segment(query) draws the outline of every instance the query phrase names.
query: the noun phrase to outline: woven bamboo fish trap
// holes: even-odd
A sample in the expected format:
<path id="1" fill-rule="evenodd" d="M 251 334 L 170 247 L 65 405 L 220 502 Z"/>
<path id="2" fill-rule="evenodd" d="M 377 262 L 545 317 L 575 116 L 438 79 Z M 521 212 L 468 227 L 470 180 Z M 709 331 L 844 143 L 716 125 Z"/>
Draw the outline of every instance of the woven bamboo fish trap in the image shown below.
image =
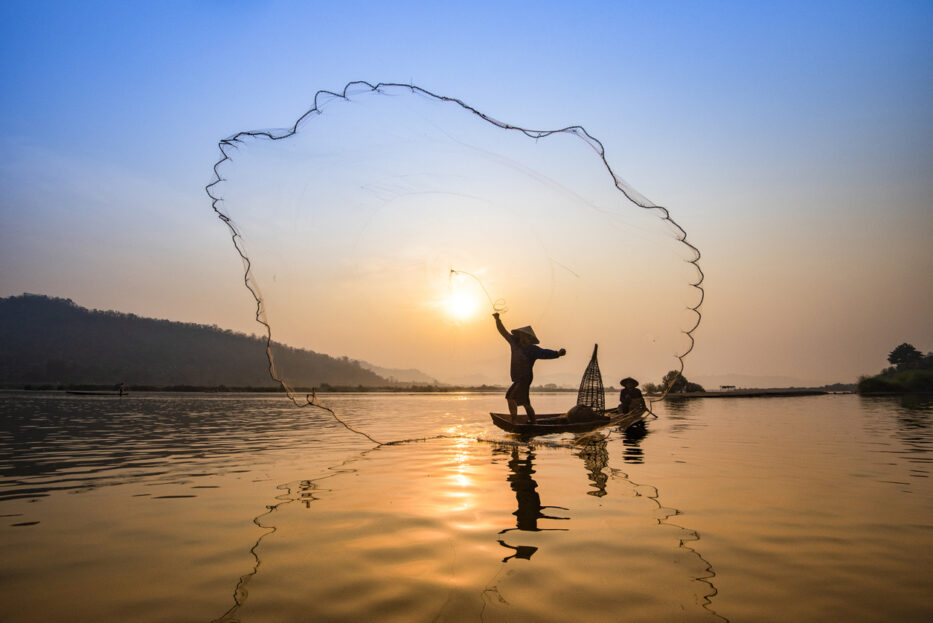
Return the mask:
<path id="1" fill-rule="evenodd" d="M 603 385 L 597 357 L 598 344 L 595 344 L 591 359 L 585 370 L 580 384 L 578 393 L 577 404 L 586 406 L 599 413 L 605 412 L 605 398 Z"/>

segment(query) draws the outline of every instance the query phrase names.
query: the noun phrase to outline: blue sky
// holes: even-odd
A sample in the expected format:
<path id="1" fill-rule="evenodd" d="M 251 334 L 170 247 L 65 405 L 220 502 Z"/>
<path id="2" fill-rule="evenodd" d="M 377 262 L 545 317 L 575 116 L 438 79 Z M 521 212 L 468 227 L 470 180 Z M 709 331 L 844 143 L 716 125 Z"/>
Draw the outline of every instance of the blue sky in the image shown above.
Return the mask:
<path id="1" fill-rule="evenodd" d="M 462 98 L 494 117 L 534 128 L 582 124 L 603 142 L 616 172 L 654 201 L 668 206 L 703 252 L 709 296 L 693 370 L 709 376 L 752 369 L 759 374 L 819 381 L 844 380 L 882 366 L 886 352 L 902 340 L 933 350 L 930 236 L 933 232 L 933 5 L 925 2 L 393 3 L 187 2 L 134 3 L 8 2 L 0 6 L 0 128 L 0 296 L 30 291 L 72 298 L 83 305 L 252 330 L 248 302 L 238 284 L 239 265 L 203 194 L 219 139 L 242 129 L 288 126 L 308 106 L 317 89 L 339 89 L 350 80 L 412 82 L 436 92 Z"/>

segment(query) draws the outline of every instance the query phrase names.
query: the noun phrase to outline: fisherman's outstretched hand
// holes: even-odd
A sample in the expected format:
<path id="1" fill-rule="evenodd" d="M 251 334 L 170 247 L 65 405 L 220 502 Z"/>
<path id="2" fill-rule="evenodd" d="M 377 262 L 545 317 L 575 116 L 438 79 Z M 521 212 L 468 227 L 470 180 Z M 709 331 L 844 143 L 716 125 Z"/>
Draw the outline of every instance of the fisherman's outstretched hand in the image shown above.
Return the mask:
<path id="1" fill-rule="evenodd" d="M 566 355 L 566 349 L 562 348 L 558 351 L 559 356 L 563 356 Z"/>
<path id="2" fill-rule="evenodd" d="M 494 312 L 492 315 L 494 318 L 498 320 L 499 319 L 500 313 L 498 312 Z"/>

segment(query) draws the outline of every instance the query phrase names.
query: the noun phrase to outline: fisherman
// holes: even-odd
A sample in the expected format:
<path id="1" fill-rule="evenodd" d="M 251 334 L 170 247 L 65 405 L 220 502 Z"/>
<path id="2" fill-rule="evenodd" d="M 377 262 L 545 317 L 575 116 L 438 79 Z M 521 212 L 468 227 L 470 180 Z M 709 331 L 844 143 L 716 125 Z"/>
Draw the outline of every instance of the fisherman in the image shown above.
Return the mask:
<path id="1" fill-rule="evenodd" d="M 512 383 L 506 394 L 509 411 L 512 416 L 517 415 L 518 406 L 523 406 L 532 425 L 536 423 L 535 413 L 530 402 L 529 390 L 533 379 L 533 365 L 537 359 L 553 359 L 566 355 L 566 350 L 562 348 L 558 351 L 546 349 L 537 346 L 539 341 L 530 325 L 510 331 L 506 330 L 500 319 L 497 311 L 493 314 L 498 331 L 511 346 L 511 363 L 510 372 Z"/>
<path id="2" fill-rule="evenodd" d="M 622 413 L 627 413 L 633 409 L 644 406 L 644 399 L 641 390 L 637 388 L 639 382 L 631 377 L 627 377 L 620 380 L 622 388 L 620 395 L 620 402 L 619 411 Z"/>

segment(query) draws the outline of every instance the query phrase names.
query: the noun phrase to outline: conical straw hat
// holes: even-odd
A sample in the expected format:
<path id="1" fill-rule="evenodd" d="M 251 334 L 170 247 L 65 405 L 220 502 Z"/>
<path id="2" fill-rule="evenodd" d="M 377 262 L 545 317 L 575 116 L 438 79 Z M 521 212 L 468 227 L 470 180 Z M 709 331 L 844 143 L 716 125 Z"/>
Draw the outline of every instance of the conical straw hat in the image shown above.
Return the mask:
<path id="1" fill-rule="evenodd" d="M 537 344 L 540 342 L 531 326 L 526 326 L 512 330 L 512 334 L 521 333 L 526 334 L 532 338 L 532 343 Z"/>

